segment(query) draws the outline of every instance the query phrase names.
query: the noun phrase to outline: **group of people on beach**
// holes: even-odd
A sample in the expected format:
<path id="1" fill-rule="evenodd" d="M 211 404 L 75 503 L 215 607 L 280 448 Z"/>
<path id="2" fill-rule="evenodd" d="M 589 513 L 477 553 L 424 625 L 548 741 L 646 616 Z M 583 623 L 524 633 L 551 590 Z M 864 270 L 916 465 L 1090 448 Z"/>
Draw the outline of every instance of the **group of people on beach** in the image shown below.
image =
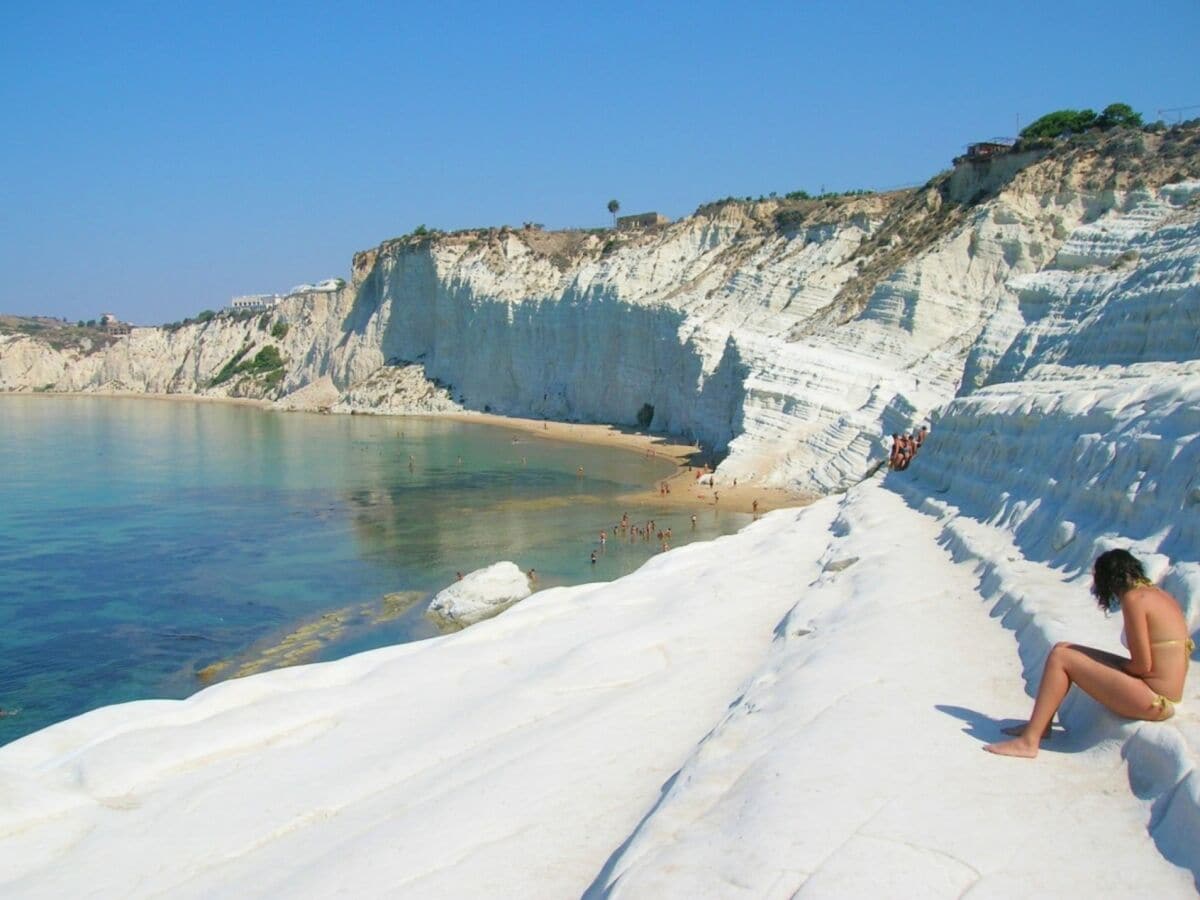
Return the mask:
<path id="1" fill-rule="evenodd" d="M 923 424 L 917 432 L 909 434 L 892 433 L 892 445 L 889 455 L 889 467 L 894 470 L 903 470 L 907 468 L 923 444 L 928 434 L 928 427 Z"/>

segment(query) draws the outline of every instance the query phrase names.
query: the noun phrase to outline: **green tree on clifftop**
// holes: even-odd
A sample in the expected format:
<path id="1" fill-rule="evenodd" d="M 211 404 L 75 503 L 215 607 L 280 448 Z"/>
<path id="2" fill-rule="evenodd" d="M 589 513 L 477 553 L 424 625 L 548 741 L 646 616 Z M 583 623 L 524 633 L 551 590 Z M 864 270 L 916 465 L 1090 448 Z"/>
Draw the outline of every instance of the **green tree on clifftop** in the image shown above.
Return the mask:
<path id="1" fill-rule="evenodd" d="M 1141 127 L 1143 118 L 1126 103 L 1114 103 L 1107 106 L 1099 116 L 1091 109 L 1078 110 L 1070 109 L 1062 109 L 1047 114 L 1034 121 L 1020 132 L 1020 138 L 1051 138 L 1080 133 L 1093 128 L 1106 129 L 1117 127 Z"/>
<path id="2" fill-rule="evenodd" d="M 617 218 L 617 214 L 620 208 L 620 204 L 617 199 L 612 199 L 608 202 L 607 207 L 608 211 L 612 214 L 614 227 L 616 226 Z"/>
<path id="3" fill-rule="evenodd" d="M 1116 127 L 1129 128 L 1140 128 L 1143 124 L 1141 115 L 1133 110 L 1128 104 L 1120 103 L 1113 103 L 1105 108 L 1097 120 L 1097 127 L 1104 129 Z"/>
<path id="4" fill-rule="evenodd" d="M 1061 109 L 1044 115 L 1020 131 L 1020 137 L 1025 138 L 1054 137 L 1082 132 L 1096 124 L 1097 115 L 1092 109 L 1079 110 Z"/>

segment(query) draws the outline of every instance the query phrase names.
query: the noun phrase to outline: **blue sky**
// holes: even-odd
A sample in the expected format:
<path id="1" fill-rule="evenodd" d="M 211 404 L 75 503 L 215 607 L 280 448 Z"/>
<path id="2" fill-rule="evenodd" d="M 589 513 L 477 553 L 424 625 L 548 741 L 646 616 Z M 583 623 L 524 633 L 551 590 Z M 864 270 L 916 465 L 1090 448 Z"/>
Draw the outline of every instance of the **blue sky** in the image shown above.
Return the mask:
<path id="1" fill-rule="evenodd" d="M 1129 102 L 1150 121 L 1160 108 L 1200 104 L 1200 0 L 970 3 L 959 2 L 539 3 L 8 3 L 0 33 L 0 267 L 0 312 L 91 318 L 106 310 L 139 324 L 168 321 L 224 305 L 232 294 L 281 290 L 300 282 L 347 275 L 351 254 L 423 224 L 446 229 L 538 221 L 550 228 L 603 226 L 610 197 L 626 212 L 656 210 L 678 218 L 709 199 L 774 191 L 894 187 L 927 181 L 971 140 L 1006 135 L 1051 109 Z"/>

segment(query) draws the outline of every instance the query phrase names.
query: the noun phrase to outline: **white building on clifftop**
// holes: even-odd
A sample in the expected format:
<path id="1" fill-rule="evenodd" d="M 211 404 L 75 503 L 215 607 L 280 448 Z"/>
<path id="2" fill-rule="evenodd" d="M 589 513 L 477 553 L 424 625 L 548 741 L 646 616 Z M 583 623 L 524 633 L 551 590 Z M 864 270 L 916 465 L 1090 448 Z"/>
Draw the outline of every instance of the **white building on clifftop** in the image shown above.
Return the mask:
<path id="1" fill-rule="evenodd" d="M 257 310 L 267 309 L 278 303 L 283 297 L 278 294 L 253 294 L 233 297 L 228 307 L 234 311 Z"/>
<path id="2" fill-rule="evenodd" d="M 315 283 L 306 283 L 294 286 L 286 294 L 270 293 L 243 295 L 232 298 L 228 308 L 234 311 L 253 311 L 269 309 L 288 297 L 303 294 L 334 292 L 344 287 L 345 281 L 340 278 L 331 278 Z"/>

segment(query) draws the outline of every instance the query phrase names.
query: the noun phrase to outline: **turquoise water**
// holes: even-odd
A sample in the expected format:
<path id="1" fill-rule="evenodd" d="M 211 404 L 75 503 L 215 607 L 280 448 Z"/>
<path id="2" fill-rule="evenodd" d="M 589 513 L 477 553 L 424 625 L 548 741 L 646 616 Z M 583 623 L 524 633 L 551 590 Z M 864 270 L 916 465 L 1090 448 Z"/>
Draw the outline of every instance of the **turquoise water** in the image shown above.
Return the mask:
<path id="1" fill-rule="evenodd" d="M 552 441 L 499 427 L 423 419 L 285 414 L 233 405 L 130 399 L 0 395 L 0 707 L 11 714 L 0 719 L 0 744 L 96 706 L 151 697 L 184 697 L 203 686 L 208 667 L 232 660 L 222 676 L 272 665 L 271 651 L 301 630 L 310 640 L 293 662 L 328 659 L 436 633 L 422 615 L 431 595 L 463 573 L 505 558 L 539 572 L 539 587 L 618 577 L 640 566 L 657 544 L 610 539 L 595 565 L 589 561 L 600 531 L 619 521 L 622 513 L 674 529 L 673 546 L 739 529 L 749 516 L 704 510 L 694 531 L 687 511 L 633 505 L 622 497 L 635 490 L 653 504 L 649 486 L 672 470 L 669 463 L 637 453 Z M 406 609 L 382 599 L 399 591 L 415 603 Z"/>

